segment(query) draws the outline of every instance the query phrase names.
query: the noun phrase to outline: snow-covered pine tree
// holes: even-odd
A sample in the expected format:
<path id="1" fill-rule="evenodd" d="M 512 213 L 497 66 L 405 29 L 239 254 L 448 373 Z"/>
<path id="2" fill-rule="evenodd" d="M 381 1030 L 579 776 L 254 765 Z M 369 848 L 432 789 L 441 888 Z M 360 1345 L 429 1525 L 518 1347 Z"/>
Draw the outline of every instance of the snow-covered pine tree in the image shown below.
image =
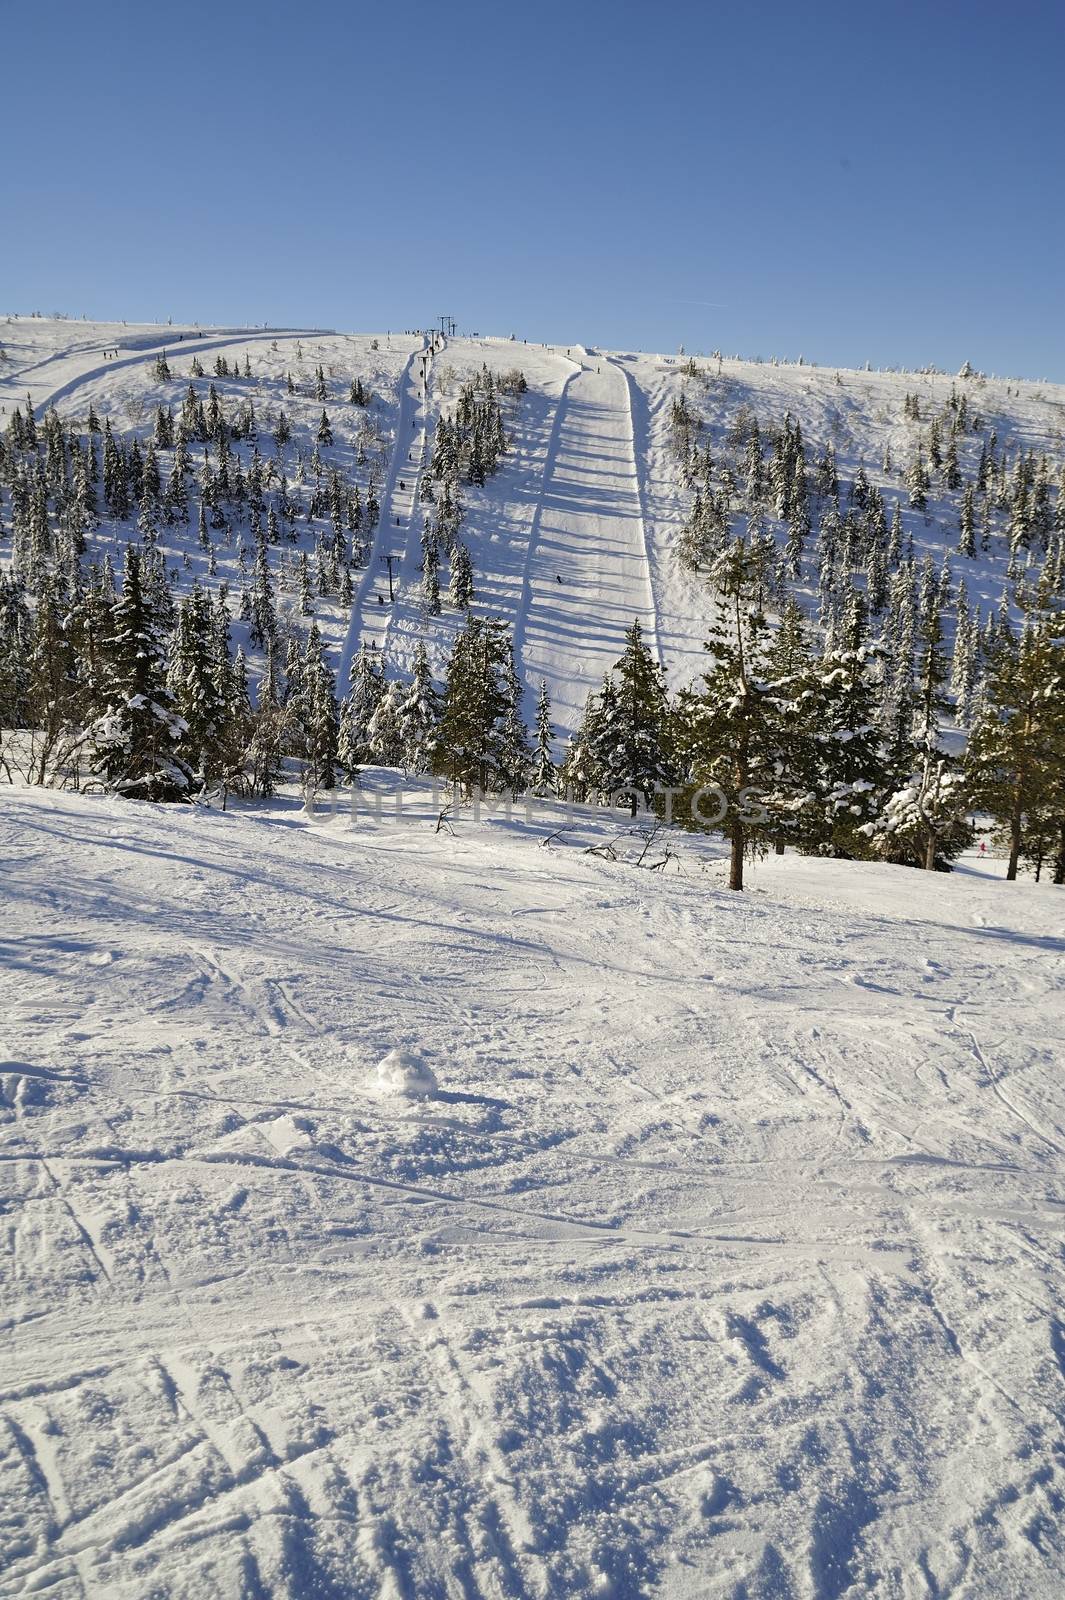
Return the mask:
<path id="1" fill-rule="evenodd" d="M 1008 847 L 1007 879 L 1016 880 L 1030 827 L 1052 835 L 1057 829 L 1060 843 L 1055 866 L 1055 883 L 1065 880 L 1065 614 L 1051 610 L 1029 615 L 1019 640 L 1000 635 L 991 660 L 984 703 L 967 751 L 972 801 L 992 816 Z"/>
<path id="2" fill-rule="evenodd" d="M 456 638 L 447 673 L 436 768 L 449 776 L 454 784 L 469 793 L 476 784 L 483 792 L 507 782 L 506 766 L 514 733 L 512 680 L 513 652 L 509 633 L 502 621 L 480 619 L 468 614 L 466 624 Z"/>
<path id="3" fill-rule="evenodd" d="M 617 692 L 612 675 L 608 672 L 599 691 L 587 694 L 580 725 L 570 741 L 565 754 L 560 775 L 565 792 L 579 802 L 591 802 L 610 795 L 611 789 L 608 761 L 610 746 L 608 731 L 615 727 Z"/>
<path id="4" fill-rule="evenodd" d="M 718 610 L 705 647 L 713 662 L 703 677 L 701 689 L 685 699 L 680 735 L 692 790 L 717 785 L 727 798 L 728 810 L 720 826 L 730 840 L 729 889 L 743 890 L 745 856 L 766 845 L 779 827 L 763 800 L 774 793 L 786 751 L 789 700 L 769 677 L 767 656 L 768 624 L 760 601 L 765 587 L 764 555 L 740 539 L 717 559 L 711 574 Z"/>
<path id="5" fill-rule="evenodd" d="M 410 686 L 401 693 L 398 711 L 398 730 L 400 750 L 400 763 L 406 773 L 424 773 L 431 770 L 438 740 L 441 711 L 440 698 L 432 681 L 425 644 L 420 641 L 416 650 L 413 677 Z"/>
<path id="6" fill-rule="evenodd" d="M 922 454 L 919 449 L 914 457 L 907 475 L 907 484 L 909 491 L 909 505 L 916 509 L 925 510 L 927 503 L 927 493 L 929 486 L 929 478 Z"/>
<path id="7" fill-rule="evenodd" d="M 891 783 L 879 816 L 861 828 L 874 853 L 884 859 L 934 870 L 958 853 L 972 835 L 964 819 L 967 801 L 964 774 L 942 743 L 941 725 L 951 706 L 946 696 L 947 665 L 944 653 L 939 582 L 933 564 L 926 562 L 915 636 L 918 657 L 915 679 L 898 659 L 895 664 L 893 724 L 888 752 Z"/>
<path id="8" fill-rule="evenodd" d="M 551 720 L 551 705 L 546 680 L 541 680 L 538 696 L 532 771 L 530 786 L 530 792 L 541 797 L 553 796 L 557 790 L 558 772 L 553 759 L 553 746 L 554 738 Z"/>
<path id="9" fill-rule="evenodd" d="M 356 778 L 359 767 L 373 759 L 369 733 L 369 726 L 384 691 L 383 673 L 376 647 L 368 647 L 363 640 L 351 668 L 348 692 L 343 701 L 340 712 L 338 759 L 341 768 L 352 781 Z"/>
<path id="10" fill-rule="evenodd" d="M 617 695 L 609 721 L 604 724 L 601 737 L 610 790 L 628 795 L 631 813 L 635 817 L 641 800 L 648 806 L 658 786 L 670 782 L 671 765 L 666 752 L 668 706 L 662 670 L 646 645 L 638 618 L 625 632 L 625 650 L 611 669 Z"/>
<path id="11" fill-rule="evenodd" d="M 397 680 L 391 680 L 385 683 L 381 696 L 368 724 L 367 741 L 372 760 L 377 764 L 388 767 L 402 766 L 404 753 L 401 720 L 401 710 L 404 694 L 403 685 Z"/>
<path id="12" fill-rule="evenodd" d="M 532 762 L 527 730 L 522 717 L 522 691 L 516 668 L 511 641 L 508 633 L 506 639 L 503 665 L 506 705 L 500 730 L 497 781 L 499 786 L 515 794 L 524 792 L 528 783 Z"/>
<path id="13" fill-rule="evenodd" d="M 25 684 L 25 722 L 33 731 L 31 781 L 42 785 L 46 780 L 51 762 L 58 756 L 60 747 L 77 732 L 78 692 L 76 642 L 71 627 L 70 609 L 60 575 L 51 567 L 41 572 L 37 585 L 37 606 L 29 636 L 30 646 Z"/>
<path id="14" fill-rule="evenodd" d="M 304 655 L 299 704 L 295 711 L 303 734 L 303 754 L 306 764 L 306 781 L 311 794 L 319 789 L 331 790 L 335 787 L 339 725 L 334 676 L 326 661 L 324 646 L 317 623 L 312 621 Z"/>
<path id="15" fill-rule="evenodd" d="M 803 811 L 803 849 L 849 858 L 869 855 L 867 827 L 878 819 L 889 785 L 889 771 L 878 714 L 882 674 L 882 652 L 869 638 L 861 592 L 850 590 L 837 635 L 818 662 L 812 662 L 806 676 L 807 689 L 802 718 L 809 741 L 813 798 Z"/>
<path id="16" fill-rule="evenodd" d="M 439 616 L 441 609 L 438 569 L 438 560 L 435 543 L 431 543 L 426 546 L 423 559 L 421 594 L 421 602 L 423 611 L 427 617 Z"/>
<path id="17" fill-rule="evenodd" d="M 449 599 L 452 605 L 461 610 L 468 611 L 473 602 L 474 596 L 472 563 L 468 549 L 464 543 L 458 542 L 451 559 L 449 589 Z"/>
<path id="18" fill-rule="evenodd" d="M 221 764 L 221 748 L 228 709 L 224 696 L 225 684 L 220 682 L 215 655 L 214 619 L 210 600 L 197 582 L 179 604 L 177 623 L 171 641 L 167 682 L 174 706 L 186 726 L 177 748 L 201 787 L 210 783 L 217 777 Z"/>
<path id="19" fill-rule="evenodd" d="M 152 606 L 150 589 L 144 580 L 143 559 L 140 550 L 128 545 L 125 555 L 123 586 L 112 613 L 114 631 L 106 645 L 106 709 L 95 718 L 88 732 L 94 772 L 113 790 L 130 797 L 154 800 L 181 799 L 188 791 L 192 773 L 177 752 L 187 728 L 175 709 L 167 686 L 158 606 Z"/>

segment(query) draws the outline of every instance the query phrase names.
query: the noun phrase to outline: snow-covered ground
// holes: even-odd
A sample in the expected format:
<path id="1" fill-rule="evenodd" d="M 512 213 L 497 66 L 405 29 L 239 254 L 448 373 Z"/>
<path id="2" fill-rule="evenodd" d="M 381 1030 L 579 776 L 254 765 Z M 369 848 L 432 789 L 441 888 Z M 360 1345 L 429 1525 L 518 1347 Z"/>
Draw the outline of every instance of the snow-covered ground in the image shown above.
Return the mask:
<path id="1" fill-rule="evenodd" d="M 584 819 L 544 847 L 554 825 L 461 820 L 453 837 L 423 818 L 308 821 L 291 801 L 222 814 L 6 788 L 0 806 L 4 1246 L 0 1594 L 127 1597 L 316 1596 L 416 1600 L 534 1597 L 1059 1597 L 1065 1587 L 1065 1328 L 1061 1319 L 1065 1184 L 1065 897 L 1046 886 L 1004 885 L 967 860 L 952 877 L 784 857 L 755 868 L 749 895 L 728 895 L 713 846 L 688 841 L 671 870 L 653 873 L 583 853 L 609 827 Z"/>
<path id="2" fill-rule="evenodd" d="M 227 409 L 250 399 L 255 408 L 263 454 L 273 455 L 270 432 L 283 409 L 294 433 L 285 468 L 291 475 L 295 451 L 309 456 L 324 405 L 312 395 L 316 367 L 324 369 L 335 444 L 327 450 L 328 462 L 365 492 L 371 474 L 386 495 L 381 522 L 391 510 L 392 474 L 407 444 L 399 438 L 402 391 L 424 342 L 419 334 L 364 335 L 270 328 L 231 329 L 71 322 L 60 319 L 0 319 L 0 430 L 29 396 L 39 419 L 53 405 L 63 419 L 83 426 L 91 404 L 120 438 L 150 438 L 157 404 L 179 410 L 197 356 L 206 375 L 193 383 L 203 398 L 212 382 Z M 168 559 L 178 592 L 197 580 L 211 590 L 224 581 L 235 602 L 245 580 L 238 567 L 239 538 L 221 540 L 217 546 L 217 576 L 209 578 L 207 558 L 197 545 L 195 506 L 189 526 L 162 527 L 159 542 Z M 315 597 L 315 617 L 336 670 L 342 663 L 357 607 L 345 608 L 337 597 Z M 124 543 L 140 538 L 133 521 L 118 529 L 107 518 L 90 540 L 91 556 L 108 548 L 119 570 Z M 281 618 L 305 631 L 310 620 L 300 615 L 295 587 L 276 572 Z M 346 404 L 349 382 L 357 375 L 374 396 L 366 409 Z M 289 554 L 294 561 L 298 545 L 313 556 L 314 529 L 301 530 Z M 165 353 L 173 377 L 167 383 L 154 373 L 155 358 Z M 375 558 L 365 573 L 360 595 L 384 572 Z M 234 620 L 234 643 L 250 649 L 247 624 Z M 233 371 L 233 378 L 217 378 L 212 367 L 220 354 Z M 0 562 L 10 561 L 11 540 L 0 543 Z M 236 375 L 247 359 L 252 379 Z M 288 392 L 287 376 L 291 376 L 297 392 Z M 197 465 L 203 447 L 193 445 Z"/>
<path id="3" fill-rule="evenodd" d="M 312 396 L 315 367 L 325 368 L 335 442 L 325 459 L 365 491 L 372 473 L 380 495 L 380 520 L 349 609 L 335 595 L 315 598 L 313 607 L 343 694 L 352 657 L 363 639 L 381 645 L 389 672 L 409 677 L 419 642 L 425 642 L 438 681 L 463 615 L 445 602 L 441 617 L 427 617 L 422 604 L 420 534 L 426 508 L 418 496 L 437 419 L 455 403 L 461 381 L 486 365 L 497 375 L 520 368 L 529 392 L 505 408 L 513 445 L 485 486 L 462 485 L 465 516 L 460 535 L 473 556 L 475 612 L 502 618 L 511 626 L 530 719 L 542 678 L 552 693 L 554 726 L 564 738 L 578 725 L 585 698 L 620 653 L 624 628 L 637 616 L 674 689 L 693 681 L 705 666 L 704 642 L 714 605 L 706 583 L 677 560 L 677 541 L 694 499 L 673 449 L 671 415 L 681 396 L 703 425 L 697 436 L 722 460 L 729 430 L 743 414 L 756 416 L 763 430 L 780 426 L 788 412 L 801 425 L 810 468 L 831 443 L 845 492 L 860 465 L 885 499 L 889 519 L 896 498 L 917 557 L 949 558 L 954 585 L 962 578 L 984 621 L 1008 587 L 1001 517 L 988 550 L 968 559 L 957 554 L 959 493 L 945 494 L 936 474 L 925 512 L 910 509 L 904 475 L 920 438 L 956 389 L 983 427 L 959 437 L 960 464 L 967 480 L 989 429 L 1010 463 L 1019 452 L 1045 453 L 1057 474 L 1065 457 L 1065 387 L 978 375 L 858 371 L 699 357 L 693 375 L 681 357 L 532 344 L 503 338 L 450 338 L 429 362 L 422 385 L 423 337 L 417 334 L 346 334 L 294 329 L 203 329 L 12 318 L 0 321 L 0 428 L 29 391 L 39 418 L 50 404 L 65 418 L 83 422 L 91 401 L 120 435 L 149 434 L 156 404 L 180 405 L 194 353 L 226 405 L 253 398 L 267 454 L 270 428 L 283 406 L 294 431 L 287 462 L 310 453 L 322 407 Z M 237 566 L 242 530 L 217 543 L 217 579 L 208 580 L 192 517 L 190 528 L 164 528 L 160 536 L 179 588 L 195 580 L 227 583 L 234 603 L 247 580 Z M 278 577 L 282 621 L 306 629 L 290 574 Z M 817 614 L 815 559 L 794 588 L 808 615 Z M 348 382 L 359 375 L 376 396 L 368 413 L 346 404 Z M 116 560 L 135 526 L 115 530 L 105 521 L 92 547 L 110 545 Z M 252 379 L 213 379 L 212 364 L 218 353 L 240 368 L 248 357 Z M 165 350 L 174 378 L 162 384 L 154 374 L 154 356 Z M 234 622 L 234 637 L 257 663 L 246 623 Z M 904 416 L 905 396 L 918 396 L 922 422 Z M 297 534 L 303 550 L 314 555 L 314 527 Z M 393 556 L 395 603 L 390 605 L 386 555 Z M 743 532 L 745 518 L 736 510 L 732 531 Z"/>

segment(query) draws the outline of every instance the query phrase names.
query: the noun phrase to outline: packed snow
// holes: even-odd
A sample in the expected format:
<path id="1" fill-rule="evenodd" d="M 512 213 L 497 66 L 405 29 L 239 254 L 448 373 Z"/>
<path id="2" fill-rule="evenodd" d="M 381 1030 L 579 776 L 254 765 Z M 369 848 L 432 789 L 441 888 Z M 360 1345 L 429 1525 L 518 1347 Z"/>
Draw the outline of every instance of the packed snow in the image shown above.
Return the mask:
<path id="1" fill-rule="evenodd" d="M 393 1048 L 378 1064 L 374 1077 L 375 1086 L 381 1093 L 407 1098 L 430 1098 L 436 1095 L 439 1086 L 434 1072 L 416 1051 Z"/>
<path id="2" fill-rule="evenodd" d="M 5 1338 L 0 1593 L 125 1597 L 628 1597 L 1059 1596 L 1065 1583 L 1063 1241 L 1065 1188 L 1065 899 L 1045 886 L 1006 885 L 975 857 L 950 876 L 790 856 L 755 866 L 748 895 L 727 894 L 718 844 L 686 838 L 661 872 L 587 852 L 628 827 L 590 814 L 436 823 L 431 809 L 308 818 L 294 798 L 222 813 L 6 787 L 0 813 Z"/>

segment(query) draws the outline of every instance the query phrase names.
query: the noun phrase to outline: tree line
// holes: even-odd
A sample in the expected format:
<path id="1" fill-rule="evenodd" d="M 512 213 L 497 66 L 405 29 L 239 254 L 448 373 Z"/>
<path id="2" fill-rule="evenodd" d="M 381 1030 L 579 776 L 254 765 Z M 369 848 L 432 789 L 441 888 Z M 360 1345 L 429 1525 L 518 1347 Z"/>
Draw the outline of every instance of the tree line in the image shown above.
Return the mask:
<path id="1" fill-rule="evenodd" d="M 227 402 L 213 380 L 156 407 L 148 438 L 121 439 L 90 407 L 83 430 L 16 408 L 0 446 L 0 540 L 10 543 L 0 602 L 0 764 L 37 782 L 96 783 L 127 795 L 169 801 L 220 790 L 268 796 L 286 776 L 326 790 L 375 764 L 442 774 L 459 789 L 507 790 L 669 808 L 682 825 L 718 828 L 729 840 L 733 886 L 753 853 L 774 848 L 946 868 L 971 839 L 974 811 L 994 820 L 1014 878 L 1023 866 L 1065 882 L 1065 717 L 1062 489 L 1045 457 L 1004 449 L 957 387 L 940 412 L 907 395 L 905 421 L 919 430 L 905 475 L 907 507 L 889 503 L 862 466 L 844 484 L 830 446 L 811 462 L 797 421 L 768 426 L 743 407 L 716 445 L 684 394 L 672 409 L 673 444 L 693 501 L 676 553 L 714 598 L 705 673 L 672 695 L 636 623 L 564 751 L 557 748 L 546 685 L 540 685 L 533 728 L 523 722 L 523 692 L 506 626 L 474 612 L 474 567 L 461 537 L 463 484 L 484 482 L 509 446 L 502 402 L 526 388 L 522 373 L 472 375 L 438 424 L 421 484 L 424 616 L 440 612 L 442 563 L 447 562 L 446 597 L 463 619 L 442 683 L 434 683 L 423 646 L 409 681 L 392 678 L 373 650 L 360 650 L 347 683 L 337 686 L 314 614 L 317 594 L 351 602 L 351 570 L 365 560 L 378 508 L 375 463 L 361 487 L 335 460 L 329 404 L 366 408 L 371 394 L 359 379 L 338 402 L 318 367 L 312 388 L 323 409 L 308 450 L 297 447 L 283 406 L 264 424 L 248 394 Z M 955 561 L 1002 546 L 1013 597 L 982 617 L 945 560 L 917 559 L 910 520 L 934 486 L 958 515 Z M 167 528 L 194 526 L 204 569 L 181 595 L 163 549 Z M 94 535 L 103 521 L 135 520 L 119 576 Z M 216 546 L 236 544 L 237 593 L 214 579 Z M 373 429 L 356 429 L 355 466 L 375 449 Z M 244 621 L 252 662 L 232 640 L 234 622 Z M 721 817 L 703 795 L 717 790 L 727 802 Z M 805 611 L 796 596 L 802 583 L 815 598 Z"/>
<path id="2" fill-rule="evenodd" d="M 842 626 L 827 645 L 789 600 L 775 628 L 767 615 L 765 553 L 740 539 L 718 558 L 711 573 L 717 613 L 706 643 L 707 667 L 699 680 L 672 695 L 636 620 L 616 663 L 587 701 L 581 724 L 557 762 L 547 686 L 541 683 L 534 729 L 522 719 L 523 692 L 506 624 L 467 612 L 440 685 L 433 682 L 423 643 L 409 681 L 389 677 L 374 648 L 360 648 L 341 698 L 316 623 L 289 636 L 282 660 L 270 638 L 253 696 L 245 654 L 232 648 L 227 597 L 210 597 L 197 583 L 176 603 L 157 552 L 130 544 L 119 586 L 107 562 L 90 568 L 73 596 L 51 571 L 31 610 L 15 576 L 0 577 L 0 725 L 10 731 L 0 757 L 9 774 L 19 749 L 25 773 L 36 782 L 99 783 L 119 794 L 170 801 L 222 788 L 267 797 L 286 773 L 319 790 L 355 782 L 368 764 L 442 774 L 458 790 L 526 792 L 669 811 L 682 826 L 718 829 L 730 840 L 730 885 L 742 888 L 744 861 L 769 848 L 944 869 L 973 838 L 972 812 L 988 814 L 1008 851 L 1010 879 L 1025 864 L 1065 884 L 1065 611 L 1042 590 L 1030 593 L 1022 628 L 1000 630 L 970 738 L 951 749 L 942 732 L 947 672 L 938 589 L 929 585 L 918 616 L 916 661 L 902 721 L 883 649 L 870 634 L 863 597 L 857 592 Z M 725 803 L 710 815 L 699 800 L 710 793 Z"/>

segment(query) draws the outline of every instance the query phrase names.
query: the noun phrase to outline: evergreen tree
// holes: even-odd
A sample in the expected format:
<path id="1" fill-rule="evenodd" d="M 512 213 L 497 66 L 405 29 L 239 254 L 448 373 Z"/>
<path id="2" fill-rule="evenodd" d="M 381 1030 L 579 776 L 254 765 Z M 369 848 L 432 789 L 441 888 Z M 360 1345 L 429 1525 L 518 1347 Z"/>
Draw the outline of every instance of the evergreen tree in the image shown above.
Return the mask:
<path id="1" fill-rule="evenodd" d="M 180 798 L 188 791 L 191 775 L 177 748 L 188 729 L 174 710 L 166 679 L 158 606 L 153 607 L 140 552 L 132 546 L 126 548 L 123 587 L 113 611 L 114 632 L 107 644 L 107 709 L 95 719 L 89 731 L 94 770 L 114 791 L 137 798 L 165 801 Z"/>
<path id="2" fill-rule="evenodd" d="M 170 652 L 168 686 L 175 709 L 185 723 L 185 729 L 179 744 L 179 750 L 187 765 L 205 786 L 219 775 L 221 747 L 228 711 L 215 657 L 214 619 L 210 600 L 197 583 L 193 587 L 181 603 Z"/>
<path id="3" fill-rule="evenodd" d="M 320 789 L 332 790 L 336 783 L 336 767 L 338 754 L 339 716 L 336 698 L 334 677 L 326 662 L 324 647 L 317 624 L 312 622 L 303 659 L 299 699 L 294 711 L 302 730 L 303 755 L 306 762 L 306 780 L 311 793 Z"/>
<path id="4" fill-rule="evenodd" d="M 439 616 L 441 609 L 438 574 L 438 563 L 434 543 L 426 547 L 423 562 L 422 587 L 422 608 L 427 617 Z"/>
<path id="5" fill-rule="evenodd" d="M 929 486 L 929 479 L 927 469 L 920 451 L 918 451 L 911 465 L 907 478 L 909 493 L 909 503 L 912 508 L 924 510 L 927 504 L 927 493 Z"/>
<path id="6" fill-rule="evenodd" d="M 802 678 L 801 719 L 806 746 L 811 797 L 801 816 L 804 848 L 839 857 L 860 857 L 869 853 L 868 832 L 878 817 L 889 785 L 889 769 L 877 717 L 882 668 L 882 653 L 867 637 L 861 593 L 851 591 L 836 640 L 828 646 L 819 662 L 811 663 Z"/>
<path id="7" fill-rule="evenodd" d="M 251 600 L 251 621 L 250 639 L 253 644 L 262 647 L 275 637 L 277 624 L 274 594 L 265 540 L 260 539 L 257 546 L 254 579 Z"/>
<path id="8" fill-rule="evenodd" d="M 468 617 L 465 626 L 458 635 L 448 664 L 440 738 L 435 764 L 437 770 L 447 773 L 455 784 L 469 792 L 475 784 L 484 792 L 506 781 L 506 768 L 513 741 L 513 653 L 509 634 L 503 622 Z"/>
<path id="9" fill-rule="evenodd" d="M 383 676 L 376 648 L 368 648 L 364 641 L 351 667 L 349 690 L 342 704 L 340 718 L 338 758 L 341 768 L 350 778 L 355 779 L 359 767 L 373 759 L 369 735 L 369 726 L 383 693 Z"/>
<path id="10" fill-rule="evenodd" d="M 75 647 L 70 624 L 70 611 L 59 575 L 53 570 L 44 570 L 37 586 L 37 607 L 30 635 L 28 670 L 25 680 L 25 720 L 34 730 L 32 780 L 39 784 L 45 783 L 50 765 L 67 737 L 75 733 L 78 692 Z"/>
<path id="11" fill-rule="evenodd" d="M 988 679 L 985 705 L 972 734 L 968 754 L 973 800 L 993 817 L 1009 846 L 1007 880 L 1016 880 L 1029 826 L 1057 809 L 1057 821 L 1065 828 L 1065 806 L 1062 794 L 1062 774 L 1065 769 L 1065 617 L 1049 615 L 1030 617 L 1019 640 L 1004 640 L 996 647 Z"/>
<path id="12" fill-rule="evenodd" d="M 401 694 L 398 710 L 398 728 L 401 765 L 406 773 L 423 773 L 431 770 L 437 745 L 441 711 L 440 700 L 431 678 L 425 645 L 420 641 L 416 651 L 413 678 L 408 690 Z"/>
<path id="13" fill-rule="evenodd" d="M 380 697 L 368 724 L 367 741 L 371 757 L 377 764 L 388 767 L 402 766 L 405 754 L 401 716 L 401 709 L 404 696 L 403 687 L 397 679 L 385 683 Z"/>
<path id="14" fill-rule="evenodd" d="M 451 560 L 449 591 L 449 598 L 452 605 L 461 610 L 468 611 L 474 600 L 472 563 L 466 545 L 458 542 Z"/>
<path id="15" fill-rule="evenodd" d="M 546 797 L 556 794 L 558 774 L 553 758 L 553 731 L 551 723 L 551 706 L 546 680 L 542 680 L 538 695 L 531 789 L 532 794 Z"/>
<path id="16" fill-rule="evenodd" d="M 628 794 L 632 816 L 636 815 L 641 797 L 649 805 L 658 785 L 668 782 L 671 771 L 665 748 L 668 708 L 662 671 L 644 641 L 640 624 L 637 618 L 625 633 L 625 650 L 613 667 L 616 700 L 611 721 L 603 730 L 605 756 L 611 789 Z"/>
<path id="17" fill-rule="evenodd" d="M 612 748 L 612 734 L 617 722 L 617 690 L 612 676 L 608 671 L 599 692 L 590 692 L 587 696 L 580 726 L 568 746 L 561 770 L 561 778 L 567 794 L 579 801 L 609 798 L 612 791 L 609 759 Z"/>
<path id="18" fill-rule="evenodd" d="M 964 491 L 960 515 L 960 526 L 958 550 L 961 555 L 971 559 L 976 557 L 975 532 L 975 499 L 973 485 L 967 484 Z"/>
<path id="19" fill-rule="evenodd" d="M 764 557 L 741 540 L 719 557 L 712 572 L 718 613 L 705 647 L 713 663 L 704 675 L 701 690 L 684 698 L 682 713 L 683 748 L 692 788 L 719 787 L 729 807 L 720 825 L 730 840 L 729 889 L 742 890 L 744 858 L 779 832 L 780 814 L 775 821 L 770 811 L 787 742 L 790 699 L 769 677 L 767 623 L 760 598 L 764 592 Z"/>

